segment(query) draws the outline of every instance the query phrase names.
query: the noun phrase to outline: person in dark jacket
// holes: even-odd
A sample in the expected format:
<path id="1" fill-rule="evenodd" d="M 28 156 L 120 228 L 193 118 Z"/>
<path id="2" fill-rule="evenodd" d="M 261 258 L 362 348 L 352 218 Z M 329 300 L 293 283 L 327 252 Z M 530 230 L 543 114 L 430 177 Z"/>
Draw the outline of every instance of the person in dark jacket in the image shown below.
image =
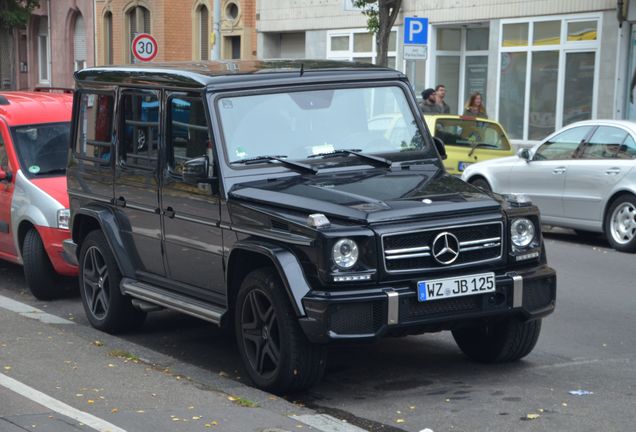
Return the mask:
<path id="1" fill-rule="evenodd" d="M 435 89 L 429 88 L 422 92 L 422 101 L 418 104 L 423 114 L 436 114 L 440 113 L 439 106 L 437 103 L 437 99 Z"/>

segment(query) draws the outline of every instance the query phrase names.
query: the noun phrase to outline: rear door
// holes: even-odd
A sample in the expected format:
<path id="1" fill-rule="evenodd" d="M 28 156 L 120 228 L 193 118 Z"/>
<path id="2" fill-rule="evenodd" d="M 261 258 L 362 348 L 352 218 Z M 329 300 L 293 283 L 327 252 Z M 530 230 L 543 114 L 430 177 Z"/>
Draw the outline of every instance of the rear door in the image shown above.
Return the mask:
<path id="1" fill-rule="evenodd" d="M 592 130 L 592 126 L 578 126 L 559 133 L 540 145 L 533 156 L 532 160 L 519 166 L 510 173 L 510 191 L 528 194 L 539 208 L 543 217 L 547 219 L 551 217 L 559 218 L 563 216 L 563 202 L 562 198 L 569 164 L 576 155 L 579 147 Z"/>
<path id="2" fill-rule="evenodd" d="M 10 258 L 16 256 L 17 252 L 13 241 L 11 229 L 11 204 L 14 188 L 14 179 L 9 180 L 4 180 L 0 181 L 0 257 Z M 0 166 L 6 173 L 15 177 L 15 167 L 10 166 L 9 160 L 6 147 L 6 143 L 10 143 L 10 138 L 9 131 L 4 121 L 0 120 Z"/>
<path id="3" fill-rule="evenodd" d="M 632 136 L 625 129 L 611 126 L 599 126 L 581 149 L 580 156 L 568 163 L 564 195 L 564 216 L 569 219 L 599 222 L 599 227 L 602 222 L 605 201 L 609 196 L 615 184 L 619 182 L 634 166 L 634 161 L 627 156 L 636 153 L 636 145 Z"/>
<path id="4" fill-rule="evenodd" d="M 135 254 L 138 261 L 141 265 L 140 272 L 160 276 L 165 276 L 163 256 L 161 225 L 159 202 L 159 150 L 161 137 L 159 133 L 160 129 L 160 92 L 144 90 L 122 90 L 119 99 L 119 112 L 118 151 L 115 169 L 114 204 L 119 208 L 119 213 L 125 221 L 120 225 L 136 249 L 130 252 Z"/>

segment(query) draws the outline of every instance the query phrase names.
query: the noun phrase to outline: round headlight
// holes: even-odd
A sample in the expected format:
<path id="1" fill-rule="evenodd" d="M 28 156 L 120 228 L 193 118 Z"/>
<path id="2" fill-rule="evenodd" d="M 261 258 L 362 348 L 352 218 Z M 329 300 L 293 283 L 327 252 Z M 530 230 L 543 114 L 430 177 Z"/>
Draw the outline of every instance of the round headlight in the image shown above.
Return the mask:
<path id="1" fill-rule="evenodd" d="M 535 236 L 535 228 L 533 223 L 529 219 L 525 218 L 514 219 L 511 225 L 511 239 L 513 244 L 518 247 L 525 247 L 529 245 L 533 240 Z"/>
<path id="2" fill-rule="evenodd" d="M 349 269 L 354 266 L 358 259 L 359 253 L 357 244 L 353 240 L 347 239 L 342 239 L 335 243 L 332 249 L 332 256 L 333 260 L 338 267 L 342 269 Z"/>

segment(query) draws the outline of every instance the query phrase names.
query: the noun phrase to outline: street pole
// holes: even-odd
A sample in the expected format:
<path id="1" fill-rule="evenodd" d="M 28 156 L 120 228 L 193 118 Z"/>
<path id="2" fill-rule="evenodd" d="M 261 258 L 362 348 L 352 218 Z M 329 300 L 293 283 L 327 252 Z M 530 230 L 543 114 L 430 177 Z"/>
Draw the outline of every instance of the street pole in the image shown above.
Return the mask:
<path id="1" fill-rule="evenodd" d="M 221 18 L 220 20 L 221 8 L 221 4 L 220 0 L 214 0 L 213 11 L 213 21 L 214 43 L 212 49 L 212 60 L 220 60 L 220 45 L 221 41 L 220 28 Z"/>

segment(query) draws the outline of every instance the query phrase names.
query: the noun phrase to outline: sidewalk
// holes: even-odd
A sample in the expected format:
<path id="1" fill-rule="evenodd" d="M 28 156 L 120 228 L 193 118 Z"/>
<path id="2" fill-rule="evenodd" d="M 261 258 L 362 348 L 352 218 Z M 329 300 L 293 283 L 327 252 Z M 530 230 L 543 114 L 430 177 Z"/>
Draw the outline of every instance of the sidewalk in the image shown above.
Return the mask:
<path id="1" fill-rule="evenodd" d="M 85 430 L 142 432 L 177 431 L 279 432 L 300 430 L 348 431 L 361 430 L 345 423 L 322 418 L 309 410 L 225 377 L 219 376 L 101 332 L 69 322 L 65 324 L 49 324 L 51 316 L 9 311 L 0 307 L 0 385 L 0 432 L 32 430 L 49 432 Z M 42 398 L 51 397 L 48 407 Z M 95 424 L 90 423 L 92 415 L 97 419 Z M 311 427 L 317 420 L 318 430 Z"/>

